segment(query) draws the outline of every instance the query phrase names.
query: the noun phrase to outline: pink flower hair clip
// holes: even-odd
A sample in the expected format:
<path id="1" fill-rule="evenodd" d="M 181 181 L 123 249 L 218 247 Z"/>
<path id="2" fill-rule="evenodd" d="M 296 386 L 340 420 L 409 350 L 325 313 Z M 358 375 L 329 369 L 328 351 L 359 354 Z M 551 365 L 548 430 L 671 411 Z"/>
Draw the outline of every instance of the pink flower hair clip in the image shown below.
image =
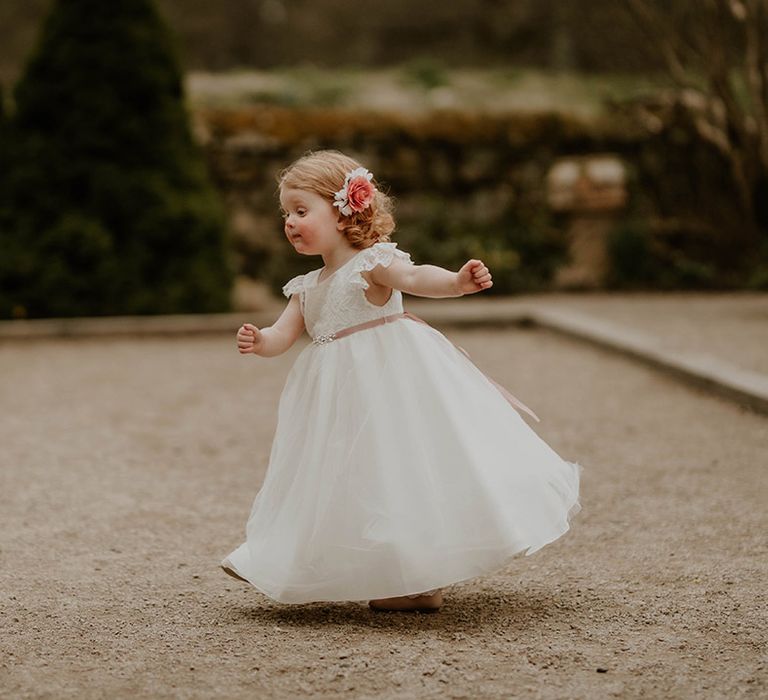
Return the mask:
<path id="1" fill-rule="evenodd" d="M 373 175 L 365 167 L 360 167 L 347 173 L 343 188 L 335 193 L 333 206 L 338 207 L 342 215 L 348 216 L 355 212 L 363 211 L 370 206 L 374 198 L 376 190 L 372 183 Z"/>

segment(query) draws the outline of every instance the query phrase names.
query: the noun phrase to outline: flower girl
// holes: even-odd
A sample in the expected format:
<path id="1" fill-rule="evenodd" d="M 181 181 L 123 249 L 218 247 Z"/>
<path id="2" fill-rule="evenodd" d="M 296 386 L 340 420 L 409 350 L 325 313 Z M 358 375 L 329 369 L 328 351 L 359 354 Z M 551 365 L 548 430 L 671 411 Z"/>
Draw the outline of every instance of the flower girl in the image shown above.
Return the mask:
<path id="1" fill-rule="evenodd" d="M 479 293 L 492 286 L 492 276 L 481 260 L 469 260 L 456 272 L 428 264 L 417 265 L 389 238 L 394 229 L 391 203 L 370 172 L 354 159 L 332 150 L 306 154 L 280 174 L 279 189 L 286 239 L 299 255 L 322 256 L 323 266 L 289 280 L 282 290 L 290 302 L 272 326 L 260 329 L 246 322 L 236 333 L 240 353 L 271 357 L 286 352 L 306 330 L 311 340 L 299 353 L 287 377 L 277 408 L 278 420 L 265 477 L 247 520 L 245 541 L 221 562 L 225 571 L 278 602 L 367 601 L 371 609 L 434 612 L 442 607 L 442 587 L 498 570 L 520 551 L 529 555 L 564 534 L 579 506 L 580 464 L 564 460 L 536 434 L 523 417 L 539 418 L 526 406 L 482 372 L 464 351 L 433 327 L 404 309 L 402 293 L 437 298 Z"/>

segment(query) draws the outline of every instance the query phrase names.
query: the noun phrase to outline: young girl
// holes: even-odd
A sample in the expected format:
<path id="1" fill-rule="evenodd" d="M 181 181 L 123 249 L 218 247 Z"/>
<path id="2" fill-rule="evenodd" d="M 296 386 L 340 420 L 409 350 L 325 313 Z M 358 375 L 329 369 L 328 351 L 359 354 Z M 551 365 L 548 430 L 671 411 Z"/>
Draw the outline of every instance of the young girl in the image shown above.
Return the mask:
<path id="1" fill-rule="evenodd" d="M 257 494 L 246 527 L 247 540 L 221 562 L 223 570 L 279 602 L 364 601 L 373 609 L 435 611 L 443 604 L 441 587 L 500 569 L 522 550 L 530 554 L 568 531 L 570 517 L 578 511 L 580 464 L 564 461 L 530 428 L 516 409 L 537 416 L 479 369 L 466 354 L 438 331 L 403 309 L 402 292 L 423 297 L 457 297 L 491 288 L 491 274 L 481 260 L 468 260 L 457 273 L 432 265 L 417 265 L 388 238 L 394 228 L 390 200 L 377 186 L 372 174 L 351 158 L 334 151 L 320 151 L 301 158 L 280 174 L 279 189 L 287 239 L 300 255 L 322 255 L 324 266 L 290 280 L 282 289 L 290 303 L 273 326 L 262 329 L 246 323 L 236 333 L 240 353 L 271 357 L 286 352 L 306 329 L 312 340 L 298 355 L 279 398 L 278 421 L 264 483 Z"/>

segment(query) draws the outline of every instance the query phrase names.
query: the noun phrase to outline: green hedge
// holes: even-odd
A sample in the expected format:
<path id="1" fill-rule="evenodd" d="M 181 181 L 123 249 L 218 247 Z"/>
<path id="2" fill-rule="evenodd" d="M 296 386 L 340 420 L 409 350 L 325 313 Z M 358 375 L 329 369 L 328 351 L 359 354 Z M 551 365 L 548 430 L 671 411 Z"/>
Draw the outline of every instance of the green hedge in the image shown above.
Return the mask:
<path id="1" fill-rule="evenodd" d="M 201 109 L 197 115 L 209 134 L 207 153 L 218 184 L 234 208 L 246 208 L 259 223 L 258 230 L 238 239 L 239 265 L 243 273 L 265 280 L 277 294 L 287 278 L 323 264 L 321 260 L 300 258 L 285 244 L 277 211 L 274 176 L 279 169 L 309 149 L 336 148 L 360 157 L 391 190 L 396 200 L 397 229 L 393 238 L 419 262 L 433 262 L 456 270 L 469 256 L 487 259 L 494 269 L 494 285 L 489 294 L 551 289 L 555 269 L 567 261 L 566 217 L 552 213 L 546 201 L 546 172 L 560 156 L 609 152 L 616 154 L 628 165 L 629 202 L 607 244 L 611 268 L 605 286 L 623 289 L 731 289 L 760 287 L 768 261 L 764 253 L 745 248 L 739 235 L 743 220 L 721 158 L 710 146 L 680 132 L 682 125 L 671 123 L 656 133 L 648 133 L 625 112 L 590 121 L 557 113 L 487 115 L 448 109 L 419 116 L 327 108 L 291 108 L 263 105 L 233 109 Z"/>
<path id="2" fill-rule="evenodd" d="M 201 109 L 197 115 L 209 134 L 207 153 L 218 184 L 234 207 L 246 208 L 260 223 L 258 232 L 237 239 L 241 271 L 265 281 L 277 295 L 286 279 L 323 264 L 321 260 L 300 258 L 284 242 L 275 191 L 275 173 L 309 149 L 334 148 L 357 155 L 395 197 L 397 228 L 392 238 L 419 263 L 431 263 L 457 270 L 470 257 L 481 258 L 493 268 L 494 285 L 487 293 L 495 295 L 549 289 L 556 269 L 568 259 L 563 220 L 548 209 L 544 187 L 548 168 L 561 153 L 578 152 L 584 145 L 605 150 L 624 150 L 634 134 L 612 122 L 594 123 L 559 114 L 480 115 L 451 109 L 423 116 L 326 108 L 298 109 L 263 105 L 257 108 Z"/>

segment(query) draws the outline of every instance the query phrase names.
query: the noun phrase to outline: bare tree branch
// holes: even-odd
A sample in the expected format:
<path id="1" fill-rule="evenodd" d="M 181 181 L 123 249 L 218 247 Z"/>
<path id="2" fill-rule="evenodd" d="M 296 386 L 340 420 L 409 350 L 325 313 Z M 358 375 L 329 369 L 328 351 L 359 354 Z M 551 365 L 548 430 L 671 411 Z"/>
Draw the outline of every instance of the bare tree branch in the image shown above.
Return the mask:
<path id="1" fill-rule="evenodd" d="M 639 26 L 653 43 L 659 43 L 661 51 L 673 80 L 681 87 L 687 87 L 692 86 L 692 82 L 684 64 L 684 60 L 679 54 L 671 35 L 668 24 L 662 21 L 645 0 L 627 0 L 627 6 L 634 17 Z"/>
<path id="2" fill-rule="evenodd" d="M 674 8 L 652 0 L 626 0 L 626 6 L 638 25 L 663 57 L 669 74 L 677 88 L 677 96 L 669 106 L 680 105 L 689 115 L 691 125 L 701 140 L 712 145 L 727 161 L 744 210 L 756 227 L 755 201 L 757 183 L 768 174 L 768 48 L 766 44 L 768 13 L 767 0 L 697 0 L 695 14 L 676 15 Z M 746 103 L 741 93 L 742 87 L 748 91 Z M 645 123 L 653 123 L 645 114 Z M 733 83 L 738 74 L 740 84 Z"/>
<path id="3" fill-rule="evenodd" d="M 768 168 L 768 87 L 766 71 L 766 60 L 764 44 L 765 24 L 767 17 L 765 10 L 764 3 L 759 0 L 752 0 L 747 7 L 747 16 L 745 20 L 746 53 L 745 58 L 746 77 L 750 98 L 750 107 L 755 120 L 755 128 L 757 132 L 761 159 L 765 167 Z"/>

